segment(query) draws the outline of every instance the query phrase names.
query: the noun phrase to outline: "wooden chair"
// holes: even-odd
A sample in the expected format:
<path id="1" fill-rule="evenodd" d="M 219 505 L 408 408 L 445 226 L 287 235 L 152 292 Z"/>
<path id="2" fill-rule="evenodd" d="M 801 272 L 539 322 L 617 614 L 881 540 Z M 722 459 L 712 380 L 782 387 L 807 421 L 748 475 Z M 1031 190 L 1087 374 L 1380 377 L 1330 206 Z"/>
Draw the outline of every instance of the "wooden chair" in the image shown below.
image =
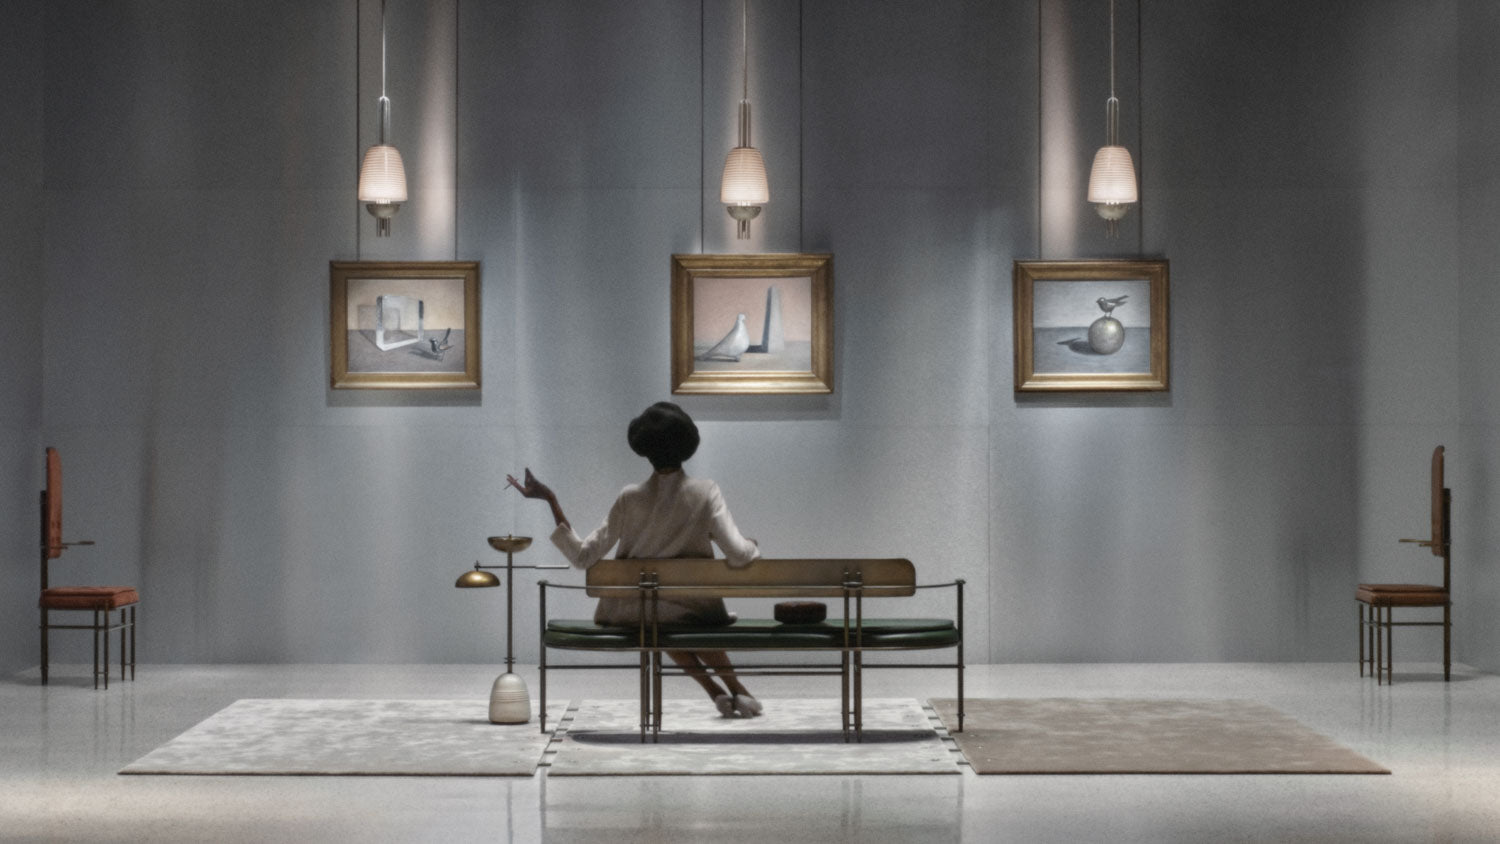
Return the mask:
<path id="1" fill-rule="evenodd" d="M 1363 677 L 1367 664 L 1378 683 L 1392 681 L 1392 629 L 1397 626 L 1441 626 L 1443 630 L 1443 670 L 1445 682 L 1451 677 L 1451 595 L 1450 567 L 1451 491 L 1444 486 L 1444 447 L 1440 445 L 1434 449 L 1431 462 L 1431 539 L 1403 539 L 1399 541 L 1426 547 L 1442 560 L 1442 585 L 1408 584 L 1358 584 L 1356 594 L 1360 615 L 1360 670 Z M 1396 607 L 1443 608 L 1442 621 L 1394 621 L 1391 614 Z"/>
<path id="2" fill-rule="evenodd" d="M 98 689 L 101 676 L 107 690 L 109 679 L 109 633 L 120 630 L 121 675 L 124 680 L 128 664 L 130 679 L 134 680 L 136 656 L 135 640 L 136 610 L 139 597 L 136 588 L 124 586 L 75 586 L 53 587 L 49 585 L 49 564 L 69 547 L 93 545 L 92 541 L 65 542 L 62 538 L 62 500 L 60 459 L 56 449 L 48 447 L 46 451 L 46 486 L 41 492 L 41 535 L 40 564 L 41 590 L 39 604 L 41 615 L 41 683 L 47 685 L 49 678 L 49 631 L 56 629 L 84 629 L 93 631 L 93 688 Z M 55 624 L 50 621 L 50 613 L 57 611 L 86 611 L 92 613 L 92 624 Z M 119 610 L 119 621 L 111 625 L 110 612 Z"/>

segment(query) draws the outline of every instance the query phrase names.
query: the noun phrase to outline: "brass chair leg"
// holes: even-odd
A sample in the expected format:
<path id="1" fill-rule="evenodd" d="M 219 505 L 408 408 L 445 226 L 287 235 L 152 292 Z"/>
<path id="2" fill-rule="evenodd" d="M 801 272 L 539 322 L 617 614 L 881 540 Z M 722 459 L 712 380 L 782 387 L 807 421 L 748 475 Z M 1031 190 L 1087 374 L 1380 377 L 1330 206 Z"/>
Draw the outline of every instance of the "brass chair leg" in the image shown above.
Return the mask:
<path id="1" fill-rule="evenodd" d="M 1394 663 L 1393 652 L 1393 607 L 1385 607 L 1385 635 L 1386 685 L 1393 685 L 1393 667 Z"/>
<path id="2" fill-rule="evenodd" d="M 41 685 L 47 685 L 49 680 L 49 645 L 48 641 L 49 631 L 49 611 L 43 608 L 40 612 L 41 618 L 40 638 L 41 646 Z"/>
<path id="3" fill-rule="evenodd" d="M 1365 605 L 1361 602 L 1357 602 L 1359 617 L 1358 635 L 1359 665 L 1360 676 L 1365 677 Z"/>
<path id="4" fill-rule="evenodd" d="M 1451 603 L 1444 606 L 1444 619 L 1443 623 L 1444 635 L 1444 676 L 1445 682 L 1450 681 L 1451 671 Z"/>

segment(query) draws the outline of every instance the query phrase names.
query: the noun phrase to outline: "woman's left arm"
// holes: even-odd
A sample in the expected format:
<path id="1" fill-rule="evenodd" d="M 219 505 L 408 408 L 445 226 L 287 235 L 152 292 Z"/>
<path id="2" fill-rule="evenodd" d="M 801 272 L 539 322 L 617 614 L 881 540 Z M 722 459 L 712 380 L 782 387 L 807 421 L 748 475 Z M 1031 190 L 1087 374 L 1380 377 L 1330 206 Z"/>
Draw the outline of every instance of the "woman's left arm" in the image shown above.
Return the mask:
<path id="1" fill-rule="evenodd" d="M 710 508 L 711 528 L 711 537 L 724 553 L 729 565 L 736 568 L 743 567 L 761 556 L 757 541 L 743 536 L 736 525 L 718 488 L 715 484 L 711 492 Z"/>

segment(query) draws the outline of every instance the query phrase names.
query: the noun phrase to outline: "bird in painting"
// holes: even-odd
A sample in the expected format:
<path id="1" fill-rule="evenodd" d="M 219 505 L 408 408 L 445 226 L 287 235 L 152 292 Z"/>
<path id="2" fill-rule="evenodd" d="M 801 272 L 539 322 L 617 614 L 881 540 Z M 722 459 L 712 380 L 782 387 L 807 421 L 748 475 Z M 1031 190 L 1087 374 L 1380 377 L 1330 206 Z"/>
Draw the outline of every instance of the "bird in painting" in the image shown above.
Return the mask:
<path id="1" fill-rule="evenodd" d="M 449 341 L 452 330 L 450 326 L 446 331 L 441 340 L 434 338 L 429 338 L 429 342 L 431 346 L 432 353 L 437 356 L 439 360 L 443 359 L 447 350 L 451 349 L 452 345 Z"/>
<path id="2" fill-rule="evenodd" d="M 1110 315 L 1115 308 L 1123 304 L 1128 297 L 1128 293 L 1112 299 L 1101 297 L 1096 300 L 1096 303 L 1106 315 Z"/>
<path id="3" fill-rule="evenodd" d="M 749 349 L 750 344 L 746 327 L 746 316 L 743 312 L 737 315 L 734 327 L 717 343 L 699 356 L 699 360 L 713 360 L 738 362 L 743 354 Z"/>

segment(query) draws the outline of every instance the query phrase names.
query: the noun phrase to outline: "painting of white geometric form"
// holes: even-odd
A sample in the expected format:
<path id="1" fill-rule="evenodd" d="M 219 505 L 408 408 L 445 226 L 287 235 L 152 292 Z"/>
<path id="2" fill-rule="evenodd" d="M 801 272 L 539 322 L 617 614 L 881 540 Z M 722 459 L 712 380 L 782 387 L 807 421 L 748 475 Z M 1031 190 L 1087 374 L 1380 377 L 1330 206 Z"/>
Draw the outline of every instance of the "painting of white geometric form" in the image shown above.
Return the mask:
<path id="1" fill-rule="evenodd" d="M 693 301 L 694 357 L 699 371 L 799 371 L 811 368 L 812 314 L 812 278 L 804 276 L 780 278 L 700 278 L 695 284 Z"/>
<path id="2" fill-rule="evenodd" d="M 418 343 L 425 339 L 423 332 L 424 303 L 419 299 L 401 295 L 381 295 L 376 298 L 375 316 L 376 322 L 374 343 L 380 350 L 387 351 Z"/>
<path id="3" fill-rule="evenodd" d="M 1151 293 L 1149 280 L 1141 279 L 1055 281 L 1037 279 L 1033 291 L 1033 351 L 1035 372 L 1052 374 L 1147 373 L 1151 372 Z"/>
<path id="4" fill-rule="evenodd" d="M 350 278 L 348 295 L 349 317 L 348 367 L 350 372 L 369 373 L 463 373 L 466 367 L 464 351 L 464 295 L 462 278 L 410 279 L 373 278 L 369 279 Z"/>

